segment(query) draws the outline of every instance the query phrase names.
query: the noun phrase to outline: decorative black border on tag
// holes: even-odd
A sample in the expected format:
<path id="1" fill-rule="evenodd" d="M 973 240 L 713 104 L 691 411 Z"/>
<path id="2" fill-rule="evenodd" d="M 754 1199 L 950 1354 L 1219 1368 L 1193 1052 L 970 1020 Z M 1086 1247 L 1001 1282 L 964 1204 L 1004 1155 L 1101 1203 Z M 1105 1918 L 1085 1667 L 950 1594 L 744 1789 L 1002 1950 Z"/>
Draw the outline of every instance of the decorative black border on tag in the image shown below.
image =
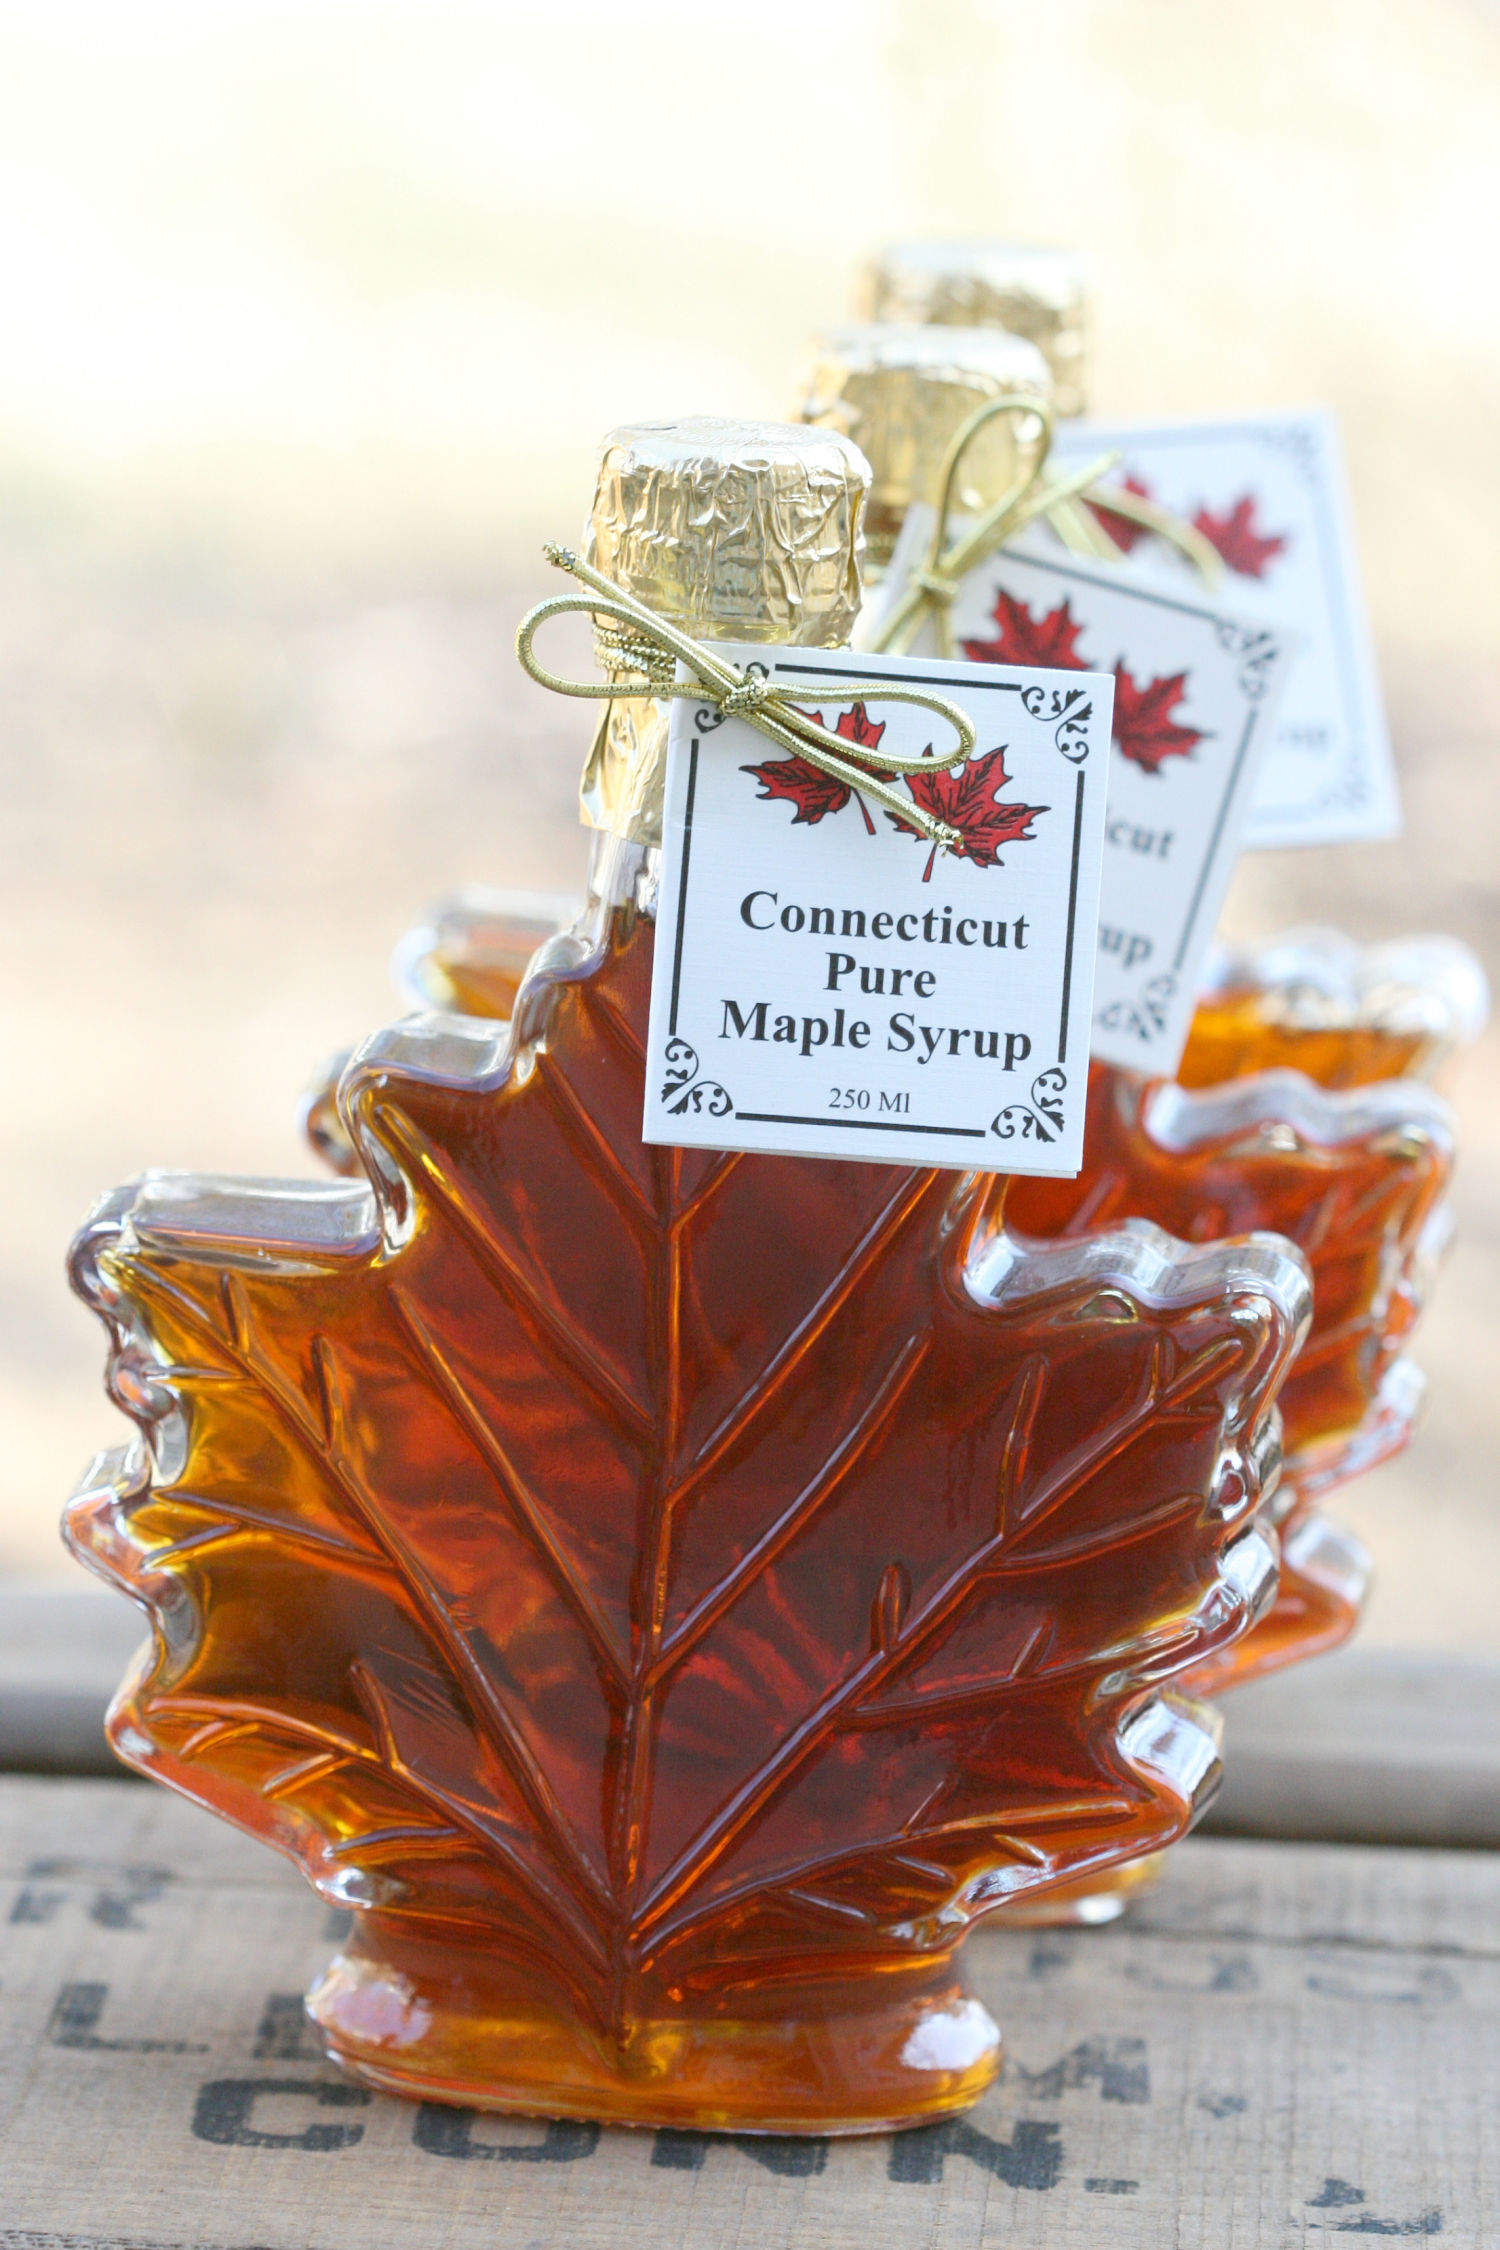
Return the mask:
<path id="1" fill-rule="evenodd" d="M 1169 972 L 1159 972 L 1146 980 L 1134 1001 L 1126 997 L 1117 998 L 1097 1012 L 1095 1020 L 1101 1028 L 1129 1032 L 1146 1044 L 1160 1037 L 1165 1031 L 1178 989 L 1178 978 Z"/>
<path id="2" fill-rule="evenodd" d="M 1031 1138 L 1047 1143 L 1059 1137 L 1064 1123 L 1063 1105 L 1067 1082 L 1065 1074 L 1059 1067 L 1042 1071 L 1033 1082 L 1029 1103 L 1013 1102 L 1002 1109 L 992 1123 L 991 1129 L 1002 1139 Z"/>
<path id="3" fill-rule="evenodd" d="M 986 694 L 1016 694 L 1032 721 L 1057 722 L 1053 744 L 1075 773 L 1075 796 L 1056 1066 L 1045 1068 L 1032 1087 L 1032 1104 L 1009 1103 L 984 1127 L 916 1123 L 907 1118 L 888 1121 L 790 1113 L 751 1112 L 738 1108 L 723 1085 L 701 1079 L 696 1051 L 677 1030 L 699 751 L 714 714 L 698 712 L 688 746 L 688 772 L 684 802 L 665 1075 L 660 1099 L 668 1114 L 736 1115 L 742 1122 L 807 1126 L 822 1131 L 880 1132 L 977 1139 L 1027 1137 L 1048 1141 L 1062 1137 L 1068 1077 L 1064 1068 L 1073 998 L 1076 929 L 1088 753 L 1087 739 L 1079 743 L 1072 695 L 999 679 L 983 683 Z M 847 667 L 782 662 L 773 667 L 777 672 L 817 678 L 847 677 Z M 944 689 L 954 684 L 947 675 L 885 674 L 871 671 L 872 684 L 886 677 Z M 1038 707 L 1038 697 L 1052 698 L 1046 711 Z"/>
<path id="4" fill-rule="evenodd" d="M 674 1035 L 668 1040 L 664 1055 L 664 1081 L 659 1098 L 668 1115 L 678 1116 L 690 1113 L 720 1117 L 734 1114 L 734 1104 L 726 1089 L 719 1082 L 703 1079 L 697 1052 L 686 1040 Z"/>

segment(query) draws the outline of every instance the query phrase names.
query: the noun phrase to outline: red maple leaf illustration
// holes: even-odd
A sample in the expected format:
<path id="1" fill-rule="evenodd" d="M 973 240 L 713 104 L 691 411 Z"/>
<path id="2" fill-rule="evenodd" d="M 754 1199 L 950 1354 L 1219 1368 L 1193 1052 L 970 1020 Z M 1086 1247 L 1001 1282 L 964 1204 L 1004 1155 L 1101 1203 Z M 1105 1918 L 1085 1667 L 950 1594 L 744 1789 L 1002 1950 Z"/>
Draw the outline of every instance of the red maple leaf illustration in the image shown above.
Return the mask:
<path id="1" fill-rule="evenodd" d="M 835 776 L 826 773 L 797 753 L 741 768 L 760 783 L 760 796 L 769 799 L 781 798 L 794 804 L 793 824 L 815 824 L 829 814 L 839 812 L 849 800 L 852 791 Z"/>
<path id="2" fill-rule="evenodd" d="M 1007 780 L 1003 745 L 983 757 L 971 759 L 956 775 L 935 766 L 931 773 L 909 773 L 905 777 L 917 806 L 960 831 L 958 841 L 951 847 L 956 855 L 982 866 L 1001 865 L 1000 848 L 1007 843 L 1032 839 L 1032 820 L 1050 807 L 999 801 L 999 792 Z M 921 830 L 890 811 L 886 815 L 901 831 L 921 838 Z M 922 880 L 930 880 L 936 856 L 935 845 L 930 853 Z"/>
<path id="3" fill-rule="evenodd" d="M 829 814 L 841 811 L 853 795 L 849 786 L 835 776 L 824 772 L 803 755 L 796 753 L 741 768 L 761 783 L 760 794 L 765 799 L 780 798 L 795 804 L 792 824 L 816 824 Z M 887 723 L 874 724 L 869 718 L 864 702 L 857 702 L 840 714 L 834 732 L 864 754 L 878 747 Z M 860 809 L 870 834 L 876 832 L 862 803 Z M 824 723 L 817 712 L 802 713 L 820 725 Z M 870 767 L 873 778 L 888 778 L 877 768 Z"/>
<path id="4" fill-rule="evenodd" d="M 1181 724 L 1173 716 L 1185 690 L 1187 672 L 1155 678 L 1146 686 L 1139 685 L 1121 661 L 1115 668 L 1116 683 L 1112 737 L 1121 754 L 1149 773 L 1157 773 L 1168 757 L 1189 755 L 1204 737 L 1204 732 Z"/>
<path id="5" fill-rule="evenodd" d="M 1199 508 L 1193 519 L 1194 528 L 1213 546 L 1230 571 L 1258 579 L 1263 576 L 1269 563 L 1284 551 L 1288 543 L 1287 535 L 1263 535 L 1254 527 L 1257 502 L 1253 494 L 1245 494 L 1233 506 L 1226 516 L 1214 516 L 1205 505 Z"/>
<path id="6" fill-rule="evenodd" d="M 858 701 L 840 714 L 835 727 L 836 734 L 853 745 L 861 753 L 860 764 L 869 763 L 868 754 L 878 748 L 886 728 L 886 721 L 877 725 L 870 720 L 864 702 Z M 815 719 L 820 724 L 824 723 L 818 713 L 811 712 L 804 715 Z M 879 769 L 872 766 L 871 771 L 878 773 Z"/>
<path id="7" fill-rule="evenodd" d="M 1099 501 L 1087 501 L 1083 504 L 1088 507 L 1116 546 L 1128 554 L 1142 538 L 1149 536 L 1148 528 Z M 1122 481 L 1122 489 L 1144 500 L 1151 498 L 1150 487 L 1135 475 L 1127 475 Z"/>
<path id="8" fill-rule="evenodd" d="M 1075 647 L 1083 623 L 1072 618 L 1069 599 L 1044 616 L 1035 616 L 1026 605 L 1000 589 L 992 613 L 998 632 L 994 639 L 964 641 L 965 654 L 973 661 L 1061 668 L 1088 669 L 1087 659 Z"/>

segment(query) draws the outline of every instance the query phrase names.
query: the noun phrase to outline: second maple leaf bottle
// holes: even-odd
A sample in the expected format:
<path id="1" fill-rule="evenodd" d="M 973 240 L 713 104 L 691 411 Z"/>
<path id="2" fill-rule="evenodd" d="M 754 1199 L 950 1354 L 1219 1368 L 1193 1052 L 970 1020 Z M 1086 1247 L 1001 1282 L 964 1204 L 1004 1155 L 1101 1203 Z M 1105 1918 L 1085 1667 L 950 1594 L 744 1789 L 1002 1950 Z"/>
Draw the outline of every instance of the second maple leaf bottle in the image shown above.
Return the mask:
<path id="1" fill-rule="evenodd" d="M 1356 1626 L 1369 1572 L 1362 1548 L 1314 1509 L 1326 1490 L 1398 1449 L 1411 1435 L 1422 1383 L 1405 1352 L 1447 1230 L 1445 1198 L 1453 1157 L 1453 1122 L 1444 1102 L 1409 1078 L 1428 1073 L 1483 1020 L 1483 980 L 1461 946 L 1432 938 L 1365 950 L 1322 932 L 1223 957 L 1197 1011 L 1175 1088 L 1096 1065 L 1091 1075 L 1085 1170 L 1079 1180 L 1019 1182 L 1006 1207 L 1018 1227 L 1047 1235 L 1140 1214 L 1196 1239 L 1263 1225 L 1297 1239 L 1314 1265 L 1314 1328 L 1284 1396 L 1289 1448 L 1282 1589 L 1277 1608 L 1213 1675 L 1218 1686 L 1330 1649 Z M 872 507 L 882 522 L 913 500 L 935 501 L 947 449 L 993 374 L 993 332 L 952 325 L 961 312 L 993 319 L 1020 306 L 1032 267 L 1009 251 L 944 244 L 894 247 L 872 266 L 870 300 L 913 321 L 837 330 L 813 352 L 803 410 L 853 436 L 873 463 Z M 1071 300 L 1048 262 L 1049 292 L 1029 325 L 1043 339 L 1053 336 L 1044 314 Z M 983 472 L 974 508 L 998 497 L 1005 479 Z M 1083 369 L 1073 347 L 1065 358 L 1077 397 Z"/>
<path id="2" fill-rule="evenodd" d="M 1251 1626 L 1275 1585 L 1262 1509 L 1278 1452 L 1274 1394 L 1307 1319 L 1306 1269 L 1278 1237 L 1191 1248 L 1146 1225 L 1033 1247 L 1008 1232 L 996 1184 L 969 1173 L 647 1146 L 640 1139 L 667 709 L 622 685 L 588 760 L 583 800 L 597 831 L 589 907 L 533 959 L 510 1022 L 420 1014 L 367 1039 L 338 1089 L 353 1176 L 319 1184 L 148 1176 L 103 1198 L 75 1245 L 74 1279 L 108 1329 L 111 1387 L 136 1436 L 95 1463 L 67 1518 L 78 1554 L 151 1610 L 158 1636 L 111 1710 L 121 1756 L 290 1855 L 354 1928 L 309 2001 L 330 2052 L 378 2086 L 437 2100 L 642 2124 L 821 2132 L 914 2123 L 972 2103 L 997 2067 L 996 2027 L 955 1974 L 964 1931 L 993 1908 L 1168 1843 L 1189 1825 L 1216 1771 L 1212 1724 L 1170 1684 Z M 605 575 L 699 637 L 837 646 L 855 615 L 865 463 L 841 437 L 806 429 L 713 423 L 632 427 L 606 445 L 590 544 Z"/>

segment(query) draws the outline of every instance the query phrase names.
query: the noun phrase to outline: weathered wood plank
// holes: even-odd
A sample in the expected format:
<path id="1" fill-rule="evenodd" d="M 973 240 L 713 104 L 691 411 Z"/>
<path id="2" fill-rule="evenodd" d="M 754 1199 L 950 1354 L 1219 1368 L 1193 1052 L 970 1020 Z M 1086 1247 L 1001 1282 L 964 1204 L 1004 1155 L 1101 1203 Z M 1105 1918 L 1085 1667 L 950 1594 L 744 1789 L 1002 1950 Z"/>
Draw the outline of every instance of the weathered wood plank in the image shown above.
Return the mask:
<path id="1" fill-rule="evenodd" d="M 1223 1700 L 1225 1782 L 1207 1824 L 1213 1831 L 1263 1837 L 1500 1848 L 1500 1664 L 1487 1659 L 1353 1648 L 1278 1675 Z"/>
<path id="2" fill-rule="evenodd" d="M 148 1631 L 141 1613 L 128 1601 L 92 1585 L 80 1575 L 79 1587 L 33 1587 L 0 1592 L 0 1771 L 118 1775 L 121 1770 L 102 1736 L 103 1710 Z"/>
<path id="3" fill-rule="evenodd" d="M 1500 1862 L 1486 1855 L 1191 1840 L 1175 1854 L 1165 1882 L 1124 1927 L 1098 1932 L 980 1935 L 968 1954 L 969 1978 L 1006 2029 L 1010 2056 L 1001 2082 L 967 2122 L 922 2133 L 850 2142 L 739 2143 L 482 2118 L 365 2095 L 321 2061 L 303 2026 L 297 1994 L 333 1944 L 332 1916 L 278 1862 L 167 1795 L 121 1783 L 0 1781 L 0 2250 L 547 2250 L 1077 2250 L 1278 2250 L 1371 2235 L 1476 2246 L 1500 2239 Z"/>

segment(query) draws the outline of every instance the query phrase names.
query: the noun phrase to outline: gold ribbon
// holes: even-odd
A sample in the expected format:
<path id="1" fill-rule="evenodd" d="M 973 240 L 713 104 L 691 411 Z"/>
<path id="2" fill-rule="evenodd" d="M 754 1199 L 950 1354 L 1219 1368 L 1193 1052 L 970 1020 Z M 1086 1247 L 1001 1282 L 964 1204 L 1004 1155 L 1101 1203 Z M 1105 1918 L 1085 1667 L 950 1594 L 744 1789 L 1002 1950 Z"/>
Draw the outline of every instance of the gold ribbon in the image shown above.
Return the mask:
<path id="1" fill-rule="evenodd" d="M 1176 546 L 1213 586 L 1222 572 L 1221 558 L 1201 533 L 1168 512 L 1123 489 L 1093 490 L 1099 478 L 1119 461 L 1118 453 L 1104 453 L 1077 470 L 1050 479 L 1044 474 L 1053 430 L 1053 408 L 1039 396 L 1020 394 L 983 403 L 959 427 L 946 453 L 928 551 L 870 644 L 876 651 L 906 651 L 928 618 L 935 624 L 940 655 L 951 655 L 950 610 L 967 575 L 1033 521 L 1045 515 L 1071 551 L 1118 563 L 1123 552 L 1080 501 L 1088 493 L 1092 504 L 1142 525 Z M 1040 426 L 1040 441 L 1033 446 L 1031 465 L 993 505 L 949 541 L 948 521 L 965 453 L 979 432 L 995 417 L 1032 417 Z"/>
<path id="2" fill-rule="evenodd" d="M 548 543 L 544 550 L 548 561 L 579 579 L 589 593 L 553 596 L 534 607 L 520 623 L 516 656 L 530 677 L 553 692 L 593 701 L 635 696 L 702 701 L 726 717 L 738 717 L 861 796 L 885 808 L 944 852 L 959 840 L 959 832 L 889 786 L 867 767 L 829 746 L 839 740 L 790 700 L 793 692 L 753 670 L 743 670 L 595 571 L 571 550 Z M 833 701 L 898 702 L 921 706 L 952 725 L 958 744 L 944 759 L 880 753 L 878 774 L 903 774 L 951 767 L 968 758 L 976 740 L 972 722 L 954 702 L 919 688 L 888 680 L 822 682 L 795 692 L 820 704 Z M 595 619 L 596 650 L 603 669 L 617 676 L 601 681 L 573 681 L 550 671 L 534 654 L 535 633 L 551 616 L 585 612 Z M 678 665 L 685 666 L 693 677 L 679 680 Z M 622 683 L 620 672 L 637 675 Z"/>

